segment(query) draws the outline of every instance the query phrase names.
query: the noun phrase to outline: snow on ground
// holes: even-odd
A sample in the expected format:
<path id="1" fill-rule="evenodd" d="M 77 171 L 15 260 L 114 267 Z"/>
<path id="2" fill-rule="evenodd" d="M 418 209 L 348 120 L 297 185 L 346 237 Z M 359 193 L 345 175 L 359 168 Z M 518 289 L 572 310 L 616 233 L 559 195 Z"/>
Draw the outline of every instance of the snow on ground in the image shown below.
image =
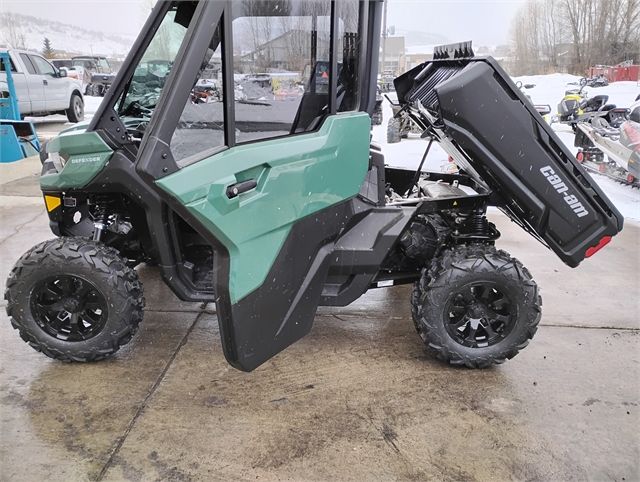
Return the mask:
<path id="1" fill-rule="evenodd" d="M 557 106 L 567 90 L 580 89 L 579 83 L 580 77 L 567 74 L 550 74 L 548 75 L 522 76 L 513 78 L 514 82 L 520 81 L 523 85 L 530 84 L 536 85 L 529 89 L 522 89 L 525 94 L 529 96 L 534 104 L 549 104 L 554 114 L 557 110 Z M 608 103 L 613 103 L 620 107 L 629 107 L 640 93 L 640 86 L 637 82 L 624 81 L 626 82 L 616 82 L 604 87 L 595 88 L 591 87 L 584 87 L 583 91 L 589 97 L 593 97 L 597 95 L 609 95 Z"/>
<path id="2" fill-rule="evenodd" d="M 84 96 L 85 104 L 85 118 L 87 119 L 92 118 L 102 101 L 103 97 Z"/>
<path id="3" fill-rule="evenodd" d="M 373 128 L 373 141 L 382 145 L 386 163 L 391 166 L 412 169 L 417 168 L 427 146 L 428 141 L 419 138 L 419 136 L 410 134 L 409 138 L 394 144 L 386 144 L 387 121 L 392 117 L 392 109 L 386 98 L 383 102 L 383 124 Z M 566 90 L 579 88 L 579 77 L 566 74 L 541 75 L 516 77 L 513 81 L 520 81 L 524 84 L 535 84 L 535 88 L 523 89 L 526 94 L 530 96 L 534 104 L 549 104 L 554 114 Z M 640 190 L 632 187 L 623 185 L 603 176 L 594 173 L 593 177 L 601 188 L 626 218 L 640 221 Z M 606 87 L 584 89 L 590 97 L 601 94 L 609 95 L 609 102 L 621 107 L 629 107 L 640 93 L 640 85 L 636 82 L 615 82 Z M 423 169 L 427 171 L 445 172 L 448 166 L 447 154 L 434 143 L 428 156 Z M 578 151 L 574 146 L 574 134 L 569 126 L 557 123 L 551 126 L 574 155 Z"/>

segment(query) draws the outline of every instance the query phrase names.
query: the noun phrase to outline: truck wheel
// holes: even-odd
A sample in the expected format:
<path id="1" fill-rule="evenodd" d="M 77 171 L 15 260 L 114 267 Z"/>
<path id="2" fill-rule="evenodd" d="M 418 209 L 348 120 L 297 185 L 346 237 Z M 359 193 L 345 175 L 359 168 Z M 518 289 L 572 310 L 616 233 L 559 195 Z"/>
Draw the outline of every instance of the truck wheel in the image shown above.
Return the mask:
<path id="1" fill-rule="evenodd" d="M 512 358 L 527 345 L 536 332 L 541 315 L 541 301 L 537 286 L 527 269 L 518 261 L 505 252 L 486 245 L 457 246 L 444 252 L 434 260 L 428 272 L 424 271 L 419 300 L 412 296 L 412 311 L 418 319 L 418 331 L 428 350 L 439 359 L 455 365 L 464 365 L 470 368 L 484 368 Z"/>
<path id="2" fill-rule="evenodd" d="M 82 98 L 78 94 L 75 93 L 71 95 L 70 106 L 66 111 L 66 114 L 69 122 L 76 123 L 82 121 L 84 118 L 84 103 Z"/>
<path id="3" fill-rule="evenodd" d="M 18 330 L 20 337 L 33 348 L 52 358 L 65 361 L 89 362 L 103 359 L 113 354 L 134 336 L 143 317 L 144 298 L 141 284 L 136 271 L 127 267 L 126 260 L 121 257 L 117 250 L 83 238 L 59 238 L 38 244 L 22 256 L 11 271 L 6 284 L 7 313 L 14 328 Z"/>
<path id="4" fill-rule="evenodd" d="M 400 121 L 395 118 L 391 118 L 388 123 L 387 128 L 387 144 L 397 143 L 401 141 L 400 126 Z"/>

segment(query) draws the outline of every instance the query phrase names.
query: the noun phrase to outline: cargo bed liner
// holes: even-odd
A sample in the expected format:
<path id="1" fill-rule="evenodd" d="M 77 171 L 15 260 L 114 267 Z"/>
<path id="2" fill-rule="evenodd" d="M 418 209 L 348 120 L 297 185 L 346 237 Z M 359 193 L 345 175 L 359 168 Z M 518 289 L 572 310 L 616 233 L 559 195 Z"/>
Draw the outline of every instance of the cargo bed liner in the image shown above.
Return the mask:
<path id="1" fill-rule="evenodd" d="M 416 121 L 422 124 L 429 135 L 435 138 L 464 171 L 492 192 L 492 201 L 525 229 L 549 247 L 568 265 L 574 267 L 606 244 L 623 228 L 623 217 L 505 72 L 492 57 L 432 60 L 414 68 L 396 79 L 395 84 L 399 102 Z"/>

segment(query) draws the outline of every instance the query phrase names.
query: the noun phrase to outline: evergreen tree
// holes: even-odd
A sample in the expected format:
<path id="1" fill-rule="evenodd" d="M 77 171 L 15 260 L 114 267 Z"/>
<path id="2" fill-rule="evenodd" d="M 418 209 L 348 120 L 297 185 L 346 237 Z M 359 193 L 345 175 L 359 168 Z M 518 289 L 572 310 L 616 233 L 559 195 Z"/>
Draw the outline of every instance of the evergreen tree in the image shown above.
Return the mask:
<path id="1" fill-rule="evenodd" d="M 50 59 L 54 57 L 54 51 L 51 45 L 51 41 L 46 37 L 45 37 L 43 42 L 43 46 L 42 53 L 45 58 Z"/>

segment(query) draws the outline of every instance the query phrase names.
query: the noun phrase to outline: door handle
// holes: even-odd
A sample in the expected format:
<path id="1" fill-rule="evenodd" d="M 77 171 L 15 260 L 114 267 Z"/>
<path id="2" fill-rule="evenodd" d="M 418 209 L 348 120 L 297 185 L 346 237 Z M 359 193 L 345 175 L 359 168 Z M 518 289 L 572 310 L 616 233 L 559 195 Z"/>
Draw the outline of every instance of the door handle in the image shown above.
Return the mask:
<path id="1" fill-rule="evenodd" d="M 243 193 L 245 193 L 257 187 L 257 181 L 251 178 L 250 180 L 239 182 L 231 185 L 226 188 L 226 194 L 229 199 L 232 199 Z"/>
<path id="2" fill-rule="evenodd" d="M 42 79 L 44 80 L 42 81 L 44 85 L 48 85 L 48 81 L 46 79 Z"/>

